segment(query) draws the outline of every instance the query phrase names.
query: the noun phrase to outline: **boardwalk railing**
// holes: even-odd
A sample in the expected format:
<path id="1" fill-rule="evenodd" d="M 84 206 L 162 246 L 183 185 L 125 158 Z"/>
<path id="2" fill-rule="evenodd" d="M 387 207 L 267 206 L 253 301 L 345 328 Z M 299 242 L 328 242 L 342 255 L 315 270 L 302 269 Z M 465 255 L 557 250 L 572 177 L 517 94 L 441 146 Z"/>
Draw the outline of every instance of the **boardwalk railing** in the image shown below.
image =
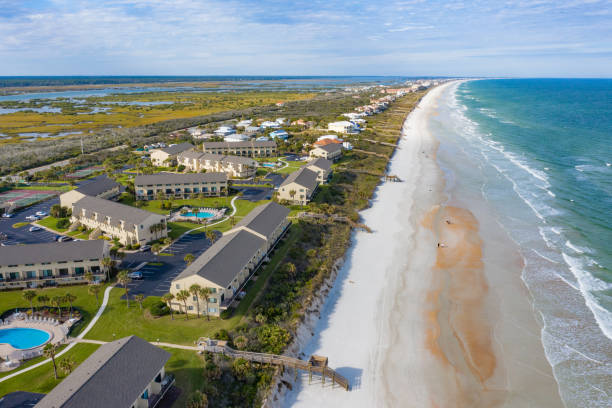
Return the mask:
<path id="1" fill-rule="evenodd" d="M 281 355 L 263 353 L 259 353 L 236 350 L 227 346 L 225 342 L 212 340 L 205 338 L 198 340 L 198 345 L 201 350 L 225 355 L 234 358 L 242 358 L 249 361 L 280 366 L 283 368 L 293 368 L 297 377 L 297 370 L 305 371 L 309 373 L 309 384 L 312 380 L 312 372 L 321 374 L 322 383 L 324 386 L 327 376 L 331 381 L 333 385 L 338 384 L 348 392 L 350 389 L 350 385 L 347 379 L 330 368 L 325 365 L 312 364 L 313 357 L 308 361 Z"/>

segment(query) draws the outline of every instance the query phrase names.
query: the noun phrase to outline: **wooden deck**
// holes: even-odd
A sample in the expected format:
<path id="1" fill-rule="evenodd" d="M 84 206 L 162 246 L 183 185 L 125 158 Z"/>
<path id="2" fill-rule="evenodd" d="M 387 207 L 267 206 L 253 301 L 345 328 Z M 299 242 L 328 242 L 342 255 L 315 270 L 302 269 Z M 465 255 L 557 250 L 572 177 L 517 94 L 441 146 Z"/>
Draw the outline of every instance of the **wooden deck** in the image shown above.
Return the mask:
<path id="1" fill-rule="evenodd" d="M 199 350 L 222 354 L 234 358 L 242 358 L 249 361 L 279 366 L 283 369 L 293 369 L 297 380 L 298 369 L 309 373 L 309 385 L 312 381 L 312 373 L 320 373 L 322 385 L 325 385 L 327 377 L 331 382 L 333 387 L 336 383 L 347 391 L 350 391 L 350 385 L 347 379 L 327 366 L 327 357 L 319 356 L 311 356 L 308 361 L 281 355 L 251 352 L 236 350 L 228 346 L 225 341 L 218 340 L 214 340 L 207 338 L 200 338 L 197 343 Z"/>

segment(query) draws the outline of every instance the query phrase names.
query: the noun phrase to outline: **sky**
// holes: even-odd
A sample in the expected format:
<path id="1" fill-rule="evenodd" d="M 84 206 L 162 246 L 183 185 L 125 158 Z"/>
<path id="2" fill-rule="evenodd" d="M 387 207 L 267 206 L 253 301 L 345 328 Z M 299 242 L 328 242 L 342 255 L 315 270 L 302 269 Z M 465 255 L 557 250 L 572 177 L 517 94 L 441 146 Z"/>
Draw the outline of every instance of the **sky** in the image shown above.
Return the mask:
<path id="1" fill-rule="evenodd" d="M 0 75 L 402 75 L 552 77 L 612 77 L 612 0 L 499 0 L 479 1 L 372 0 L 368 1 L 311 0 L 305 1 L 261 0 L 0 0 Z"/>

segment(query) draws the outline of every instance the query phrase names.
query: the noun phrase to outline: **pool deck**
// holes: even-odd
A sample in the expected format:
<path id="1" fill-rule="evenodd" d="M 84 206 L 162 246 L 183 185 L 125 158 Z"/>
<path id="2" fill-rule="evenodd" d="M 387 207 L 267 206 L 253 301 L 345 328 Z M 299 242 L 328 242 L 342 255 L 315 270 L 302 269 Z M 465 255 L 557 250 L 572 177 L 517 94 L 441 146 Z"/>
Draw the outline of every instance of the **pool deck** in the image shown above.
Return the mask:
<path id="1" fill-rule="evenodd" d="M 0 343 L 0 358 L 5 359 L 8 357 L 12 360 L 17 360 L 28 359 L 40 355 L 40 351 L 44 345 L 50 342 L 54 344 L 60 344 L 64 342 L 71 324 L 68 322 L 61 324 L 55 325 L 50 322 L 42 321 L 36 321 L 16 320 L 8 324 L 0 326 L 0 330 L 16 328 L 26 328 L 37 329 L 49 333 L 50 338 L 39 346 L 28 349 L 17 349 L 6 343 Z M 0 363 L 0 371 L 8 371 L 4 365 Z M 15 369 L 13 367 L 7 369 Z"/>

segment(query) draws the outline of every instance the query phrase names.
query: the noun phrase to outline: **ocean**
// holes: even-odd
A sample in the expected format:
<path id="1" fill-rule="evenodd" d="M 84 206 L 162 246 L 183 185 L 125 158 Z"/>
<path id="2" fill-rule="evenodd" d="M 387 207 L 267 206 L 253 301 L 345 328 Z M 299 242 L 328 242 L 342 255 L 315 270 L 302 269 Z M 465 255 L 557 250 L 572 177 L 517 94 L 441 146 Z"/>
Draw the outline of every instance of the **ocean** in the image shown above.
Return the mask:
<path id="1" fill-rule="evenodd" d="M 441 115 L 446 119 L 432 121 L 431 130 L 440 143 L 437 159 L 445 174 L 446 187 L 449 197 L 468 208 L 475 202 L 484 207 L 518 247 L 524 264 L 521 276 L 529 292 L 534 312 L 542 327 L 541 342 L 556 379 L 562 399 L 567 407 L 608 407 L 612 405 L 612 227 L 612 80 L 548 79 L 500 79 L 461 82 L 441 104 Z"/>

